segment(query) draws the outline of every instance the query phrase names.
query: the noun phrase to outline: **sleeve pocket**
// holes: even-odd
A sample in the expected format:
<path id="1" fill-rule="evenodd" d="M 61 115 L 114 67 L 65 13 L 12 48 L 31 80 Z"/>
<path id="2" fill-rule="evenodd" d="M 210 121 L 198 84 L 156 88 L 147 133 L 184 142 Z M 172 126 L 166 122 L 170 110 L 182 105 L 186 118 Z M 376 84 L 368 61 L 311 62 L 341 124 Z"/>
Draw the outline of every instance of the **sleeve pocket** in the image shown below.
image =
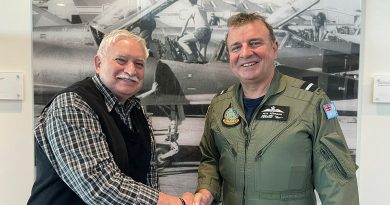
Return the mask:
<path id="1" fill-rule="evenodd" d="M 321 142 L 320 153 L 322 157 L 326 163 L 326 169 L 342 184 L 344 184 L 354 177 L 357 169 L 357 165 L 354 162 L 350 154 L 350 152 L 345 142 L 339 134 L 335 133 L 331 133 L 320 139 Z"/>

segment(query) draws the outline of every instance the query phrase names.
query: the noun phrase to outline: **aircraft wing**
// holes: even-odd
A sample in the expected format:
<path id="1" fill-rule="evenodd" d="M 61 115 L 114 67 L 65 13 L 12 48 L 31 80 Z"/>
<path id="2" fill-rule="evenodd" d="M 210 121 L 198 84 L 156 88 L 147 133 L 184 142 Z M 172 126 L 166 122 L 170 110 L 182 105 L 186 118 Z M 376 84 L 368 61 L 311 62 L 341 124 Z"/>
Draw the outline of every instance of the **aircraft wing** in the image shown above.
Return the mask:
<path id="1" fill-rule="evenodd" d="M 337 37 L 346 41 L 349 42 L 356 44 L 360 44 L 360 37 L 361 36 L 357 35 L 344 34 L 338 33 L 333 34 L 337 36 Z"/>
<path id="2" fill-rule="evenodd" d="M 154 94 L 142 99 L 143 105 L 208 105 L 215 95 L 235 83 L 239 83 L 237 78 L 230 72 L 226 72 L 229 70 L 229 64 L 224 62 L 213 62 L 206 64 L 189 64 L 177 61 L 161 60 L 158 64 L 154 74 L 154 79 L 158 84 L 158 91 Z M 354 78 L 340 74 L 340 75 L 314 71 L 282 65 L 278 65 L 278 70 L 282 73 L 316 84 L 324 89 L 332 99 L 336 100 L 341 99 L 357 99 L 357 90 L 358 80 Z"/>
<path id="3" fill-rule="evenodd" d="M 142 1 L 134 0 L 117 0 L 111 4 L 109 8 L 104 11 L 99 15 L 95 17 L 91 24 L 95 28 L 103 33 L 107 33 L 113 30 L 117 29 L 124 28 L 134 25 L 144 17 L 148 15 L 154 16 L 178 0 L 146 0 Z"/>
<path id="4" fill-rule="evenodd" d="M 295 1 L 291 0 L 284 5 L 278 9 L 273 13 L 269 16 L 267 18 L 267 22 L 271 24 L 274 28 L 278 28 L 290 20 L 308 9 L 319 2 L 321 0 L 299 0 Z"/>
<path id="5" fill-rule="evenodd" d="M 37 6 L 33 4 L 32 3 L 33 25 L 34 27 L 47 26 L 57 26 L 70 25 L 70 23 L 52 14 L 45 10 L 40 8 Z"/>

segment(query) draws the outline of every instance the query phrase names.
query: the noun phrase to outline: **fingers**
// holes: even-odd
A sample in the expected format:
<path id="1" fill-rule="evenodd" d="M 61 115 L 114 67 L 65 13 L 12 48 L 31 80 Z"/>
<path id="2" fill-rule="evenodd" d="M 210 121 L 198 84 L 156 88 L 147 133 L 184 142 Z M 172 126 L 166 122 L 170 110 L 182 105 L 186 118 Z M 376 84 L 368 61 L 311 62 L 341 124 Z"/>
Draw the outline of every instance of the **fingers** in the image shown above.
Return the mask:
<path id="1" fill-rule="evenodd" d="M 193 194 L 189 192 L 185 192 L 182 196 L 182 199 L 185 201 L 186 205 L 193 205 L 194 194 L 193 196 Z"/>
<path id="2" fill-rule="evenodd" d="M 152 90 L 157 90 L 158 86 L 158 83 L 156 82 L 155 81 L 152 85 Z"/>
<path id="3" fill-rule="evenodd" d="M 201 200 L 202 202 L 203 195 L 200 193 L 196 193 L 194 196 L 193 205 L 202 205 Z"/>
<path id="4" fill-rule="evenodd" d="M 206 189 L 201 189 L 195 194 L 194 201 L 196 205 L 210 205 L 214 199 L 211 193 L 211 192 Z"/>

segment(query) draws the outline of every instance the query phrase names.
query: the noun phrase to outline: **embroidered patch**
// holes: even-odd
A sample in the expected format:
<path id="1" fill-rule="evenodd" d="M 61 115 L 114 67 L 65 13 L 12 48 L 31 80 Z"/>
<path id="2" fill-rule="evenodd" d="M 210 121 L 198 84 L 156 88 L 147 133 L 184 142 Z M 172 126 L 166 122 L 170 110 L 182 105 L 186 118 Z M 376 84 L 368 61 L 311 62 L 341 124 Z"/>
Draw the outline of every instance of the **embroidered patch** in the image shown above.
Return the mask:
<path id="1" fill-rule="evenodd" d="M 289 107 L 287 106 L 268 105 L 267 105 L 264 105 L 257 115 L 257 119 L 266 120 L 272 120 L 287 121 L 288 119 L 289 111 Z"/>
<path id="2" fill-rule="evenodd" d="M 337 118 L 338 114 L 338 113 L 335 106 L 333 102 L 328 102 L 330 103 L 327 103 L 323 105 L 323 109 L 327 117 L 328 120 Z"/>
<path id="3" fill-rule="evenodd" d="M 226 126 L 231 127 L 238 125 L 240 122 L 240 117 L 237 111 L 230 105 L 225 111 L 223 115 L 222 123 Z"/>

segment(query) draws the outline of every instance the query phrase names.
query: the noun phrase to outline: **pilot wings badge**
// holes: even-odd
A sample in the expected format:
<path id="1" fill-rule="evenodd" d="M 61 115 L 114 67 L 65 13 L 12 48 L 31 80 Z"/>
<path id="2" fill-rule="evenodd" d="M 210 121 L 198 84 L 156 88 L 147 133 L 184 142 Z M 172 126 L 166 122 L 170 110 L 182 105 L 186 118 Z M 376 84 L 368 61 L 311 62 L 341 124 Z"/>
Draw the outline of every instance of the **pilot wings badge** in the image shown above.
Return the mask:
<path id="1" fill-rule="evenodd" d="M 287 106 L 269 105 L 264 105 L 260 111 L 257 116 L 257 119 L 262 120 L 270 120 L 287 121 L 288 119 L 289 111 L 289 107 Z"/>
<path id="2" fill-rule="evenodd" d="M 229 127 L 233 127 L 239 124 L 241 120 L 240 121 L 240 117 L 237 111 L 230 105 L 225 111 L 223 115 L 222 123 L 226 126 Z"/>

